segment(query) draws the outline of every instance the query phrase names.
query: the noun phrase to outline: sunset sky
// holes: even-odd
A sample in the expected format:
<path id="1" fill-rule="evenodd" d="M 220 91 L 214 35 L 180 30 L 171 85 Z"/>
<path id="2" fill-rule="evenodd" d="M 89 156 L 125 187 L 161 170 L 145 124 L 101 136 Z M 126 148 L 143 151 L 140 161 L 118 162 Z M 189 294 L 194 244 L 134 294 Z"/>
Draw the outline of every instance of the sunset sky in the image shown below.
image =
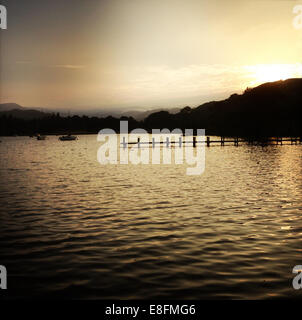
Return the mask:
<path id="1" fill-rule="evenodd" d="M 1 0 L 8 10 L 8 30 L 0 30 L 0 69 L 1 85 L 0 102 L 15 102 L 24 106 L 56 108 L 102 108 L 147 109 L 161 107 L 195 106 L 209 100 L 226 98 L 233 92 L 241 93 L 247 86 L 254 86 L 263 82 L 302 76 L 302 29 L 295 29 L 293 25 L 293 8 L 302 1 L 222 0 L 56 0 L 49 1 L 32 0 Z"/>

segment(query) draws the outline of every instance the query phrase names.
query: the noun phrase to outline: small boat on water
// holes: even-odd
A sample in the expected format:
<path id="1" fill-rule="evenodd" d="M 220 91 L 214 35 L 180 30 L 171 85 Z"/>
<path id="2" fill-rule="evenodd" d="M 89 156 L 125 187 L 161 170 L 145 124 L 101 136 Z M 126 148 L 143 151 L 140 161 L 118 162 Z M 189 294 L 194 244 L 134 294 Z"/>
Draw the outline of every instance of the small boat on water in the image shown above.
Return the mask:
<path id="1" fill-rule="evenodd" d="M 42 135 L 37 135 L 37 140 L 45 140 L 46 138 L 46 136 Z"/>
<path id="2" fill-rule="evenodd" d="M 77 137 L 75 136 L 73 136 L 69 134 L 67 135 L 61 136 L 60 135 L 59 140 L 64 141 L 72 141 L 77 139 Z"/>

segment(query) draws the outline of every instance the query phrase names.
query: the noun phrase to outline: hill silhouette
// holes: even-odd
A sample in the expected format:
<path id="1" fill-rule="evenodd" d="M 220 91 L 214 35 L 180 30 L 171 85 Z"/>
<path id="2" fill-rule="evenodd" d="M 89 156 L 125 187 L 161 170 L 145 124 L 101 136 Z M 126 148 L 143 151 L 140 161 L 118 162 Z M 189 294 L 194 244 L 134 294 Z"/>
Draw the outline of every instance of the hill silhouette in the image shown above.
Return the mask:
<path id="1" fill-rule="evenodd" d="M 9 116 L 11 116 L 18 119 L 22 119 L 27 120 L 44 118 L 45 117 L 49 117 L 51 114 L 29 109 L 30 110 L 16 109 L 11 109 L 13 110 L 4 111 L 0 112 L 0 117 L 4 115 Z"/>
<path id="2" fill-rule="evenodd" d="M 11 115 L 17 118 L 24 119 L 29 119 L 45 117 L 58 112 L 65 117 L 70 116 L 77 115 L 81 116 L 84 115 L 92 117 L 96 117 L 103 118 L 110 116 L 118 118 L 122 116 L 128 117 L 132 117 L 137 120 L 140 121 L 144 119 L 149 115 L 155 112 L 166 110 L 166 108 L 161 108 L 142 110 L 130 109 L 125 111 L 125 108 L 116 108 L 80 109 L 76 110 L 64 109 L 58 109 L 35 107 L 23 107 L 18 104 L 14 103 L 4 103 L 0 105 L 0 116 L 5 114 L 7 115 Z M 182 108 L 169 108 L 169 113 L 175 113 L 179 112 Z"/>
<path id="3" fill-rule="evenodd" d="M 27 134 L 39 133 L 44 134 L 60 134 L 65 132 L 82 133 L 95 133 L 104 128 L 111 128 L 118 132 L 120 120 L 129 120 L 129 130 L 136 128 L 144 128 L 148 130 L 167 128 L 171 129 L 178 128 L 206 129 L 206 134 L 211 135 L 251 137 L 256 138 L 275 136 L 302 136 L 302 78 L 266 83 L 251 89 L 247 88 L 243 94 L 232 94 L 228 99 L 205 103 L 195 108 L 186 107 L 176 113 L 165 111 L 154 112 L 147 116 L 144 120 L 138 121 L 131 117 L 122 116 L 121 118 L 109 116 L 103 118 L 83 116 L 61 117 L 59 113 L 55 114 L 50 114 L 32 110 L 25 110 L 18 108 L 11 109 L 14 105 L 10 103 L 9 110 L 0 112 L 0 135 Z"/>
<path id="4" fill-rule="evenodd" d="M 26 110 L 25 108 L 15 103 L 2 103 L 4 104 L 0 104 L 0 112 L 6 111 L 17 110 Z"/>
<path id="5" fill-rule="evenodd" d="M 248 89 L 242 94 L 233 94 L 227 99 L 220 101 L 214 101 L 203 104 L 195 108 L 185 107 L 178 113 L 174 115 L 167 112 L 163 112 L 153 113 L 144 120 L 145 127 L 150 128 L 195 128 L 205 128 L 207 134 L 227 136 L 288 136 L 297 135 L 301 136 L 302 104 L 302 78 L 266 83 L 252 89 Z"/>

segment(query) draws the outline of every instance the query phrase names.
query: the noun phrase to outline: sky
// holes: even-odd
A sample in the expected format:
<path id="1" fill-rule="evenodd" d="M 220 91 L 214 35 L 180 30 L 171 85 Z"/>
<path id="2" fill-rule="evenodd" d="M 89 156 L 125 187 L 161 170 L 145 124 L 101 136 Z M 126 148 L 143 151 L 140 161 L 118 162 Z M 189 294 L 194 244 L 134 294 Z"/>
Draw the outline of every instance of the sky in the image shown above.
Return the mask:
<path id="1" fill-rule="evenodd" d="M 245 89 L 264 82 L 294 77 L 302 77 L 302 29 L 293 25 L 294 17 L 293 8 L 302 1 L 226 0 L 46 0 L 0 0 L 0 4 L 5 5 L 8 13 L 8 30 L 0 30 L 0 103 L 14 102 L 24 106 L 36 107 L 80 109 L 113 108 L 139 110 L 166 107 L 197 106 L 206 101 L 226 98 L 234 92 L 240 93 Z"/>

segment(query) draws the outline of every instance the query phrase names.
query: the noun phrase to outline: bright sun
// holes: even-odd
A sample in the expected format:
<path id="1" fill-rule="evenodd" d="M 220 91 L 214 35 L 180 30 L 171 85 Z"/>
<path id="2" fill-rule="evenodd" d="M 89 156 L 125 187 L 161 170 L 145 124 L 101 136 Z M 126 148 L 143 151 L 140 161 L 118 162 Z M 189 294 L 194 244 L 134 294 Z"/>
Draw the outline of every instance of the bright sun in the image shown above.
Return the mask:
<path id="1" fill-rule="evenodd" d="M 297 78 L 302 77 L 302 64 L 258 64 L 260 65 L 246 66 L 249 73 L 249 77 L 251 78 L 251 85 L 258 85 L 262 83 L 283 80 L 290 78 Z"/>

